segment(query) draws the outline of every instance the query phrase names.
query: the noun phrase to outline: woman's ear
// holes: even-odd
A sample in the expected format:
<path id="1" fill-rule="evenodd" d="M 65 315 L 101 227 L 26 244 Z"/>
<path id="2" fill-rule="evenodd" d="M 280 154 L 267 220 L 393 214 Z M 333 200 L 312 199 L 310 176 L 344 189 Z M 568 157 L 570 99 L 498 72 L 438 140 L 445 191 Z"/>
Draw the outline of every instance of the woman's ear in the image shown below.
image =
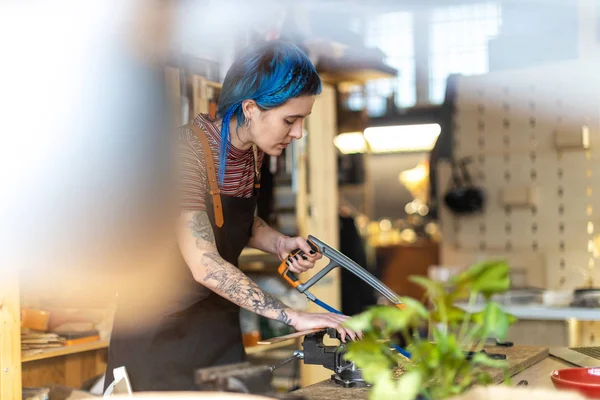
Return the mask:
<path id="1" fill-rule="evenodd" d="M 244 115 L 247 120 L 250 120 L 256 117 L 257 117 L 257 112 L 260 111 L 258 106 L 256 102 L 254 100 L 250 99 L 251 100 L 244 100 L 242 103 L 242 108 Z"/>

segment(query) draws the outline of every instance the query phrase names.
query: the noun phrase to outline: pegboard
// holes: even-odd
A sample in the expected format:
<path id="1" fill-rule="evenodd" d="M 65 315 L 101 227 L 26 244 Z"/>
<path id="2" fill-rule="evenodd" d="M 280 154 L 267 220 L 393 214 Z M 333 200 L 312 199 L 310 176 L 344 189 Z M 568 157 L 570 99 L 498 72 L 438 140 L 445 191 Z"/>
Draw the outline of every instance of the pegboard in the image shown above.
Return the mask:
<path id="1" fill-rule="evenodd" d="M 457 84 L 456 110 L 453 119 L 453 153 L 456 160 L 469 157 L 473 160 L 468 168 L 476 184 L 486 190 L 487 202 L 484 212 L 475 216 L 457 217 L 444 206 L 443 197 L 450 183 L 451 165 L 442 161 L 438 166 L 440 217 L 443 235 L 442 263 L 449 265 L 464 264 L 485 256 L 543 260 L 544 273 L 539 272 L 539 261 L 532 264 L 527 284 L 554 289 L 568 289 L 583 286 L 586 273 L 590 275 L 596 285 L 600 284 L 600 260 L 593 258 L 592 240 L 600 233 L 600 80 L 594 76 L 599 67 L 598 63 L 575 61 L 550 66 L 521 70 L 495 72 L 480 76 L 460 77 Z M 501 199 L 508 198 L 508 193 L 516 193 L 527 200 L 508 207 Z M 576 144 L 586 130 L 586 146 Z"/>
<path id="2" fill-rule="evenodd" d="M 568 322 L 570 334 L 570 340 L 569 347 L 578 347 L 597 346 L 600 342 L 600 322 L 596 321 L 583 321 L 571 319 Z"/>

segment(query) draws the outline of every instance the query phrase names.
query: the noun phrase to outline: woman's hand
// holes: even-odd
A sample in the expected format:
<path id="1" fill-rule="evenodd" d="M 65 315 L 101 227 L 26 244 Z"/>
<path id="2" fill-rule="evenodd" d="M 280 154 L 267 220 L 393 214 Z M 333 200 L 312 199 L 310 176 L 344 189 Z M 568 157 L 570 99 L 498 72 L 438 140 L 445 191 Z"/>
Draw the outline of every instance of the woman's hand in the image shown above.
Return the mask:
<path id="1" fill-rule="evenodd" d="M 277 254 L 281 260 L 286 259 L 291 252 L 297 249 L 303 250 L 304 255 L 297 255 L 289 260 L 287 260 L 288 268 L 295 273 L 302 273 L 314 267 L 316 261 L 323 257 L 320 253 L 311 254 L 311 249 L 306 240 L 301 237 L 281 237 L 278 242 L 277 249 Z"/>
<path id="2" fill-rule="evenodd" d="M 353 341 L 360 339 L 362 339 L 362 332 L 356 332 L 342 326 L 343 323 L 350 318 L 345 315 L 341 315 L 333 313 L 310 313 L 289 309 L 287 313 L 291 320 L 290 325 L 298 331 L 321 328 L 333 328 L 337 330 L 341 337 L 341 341 L 345 343 L 347 338 Z"/>

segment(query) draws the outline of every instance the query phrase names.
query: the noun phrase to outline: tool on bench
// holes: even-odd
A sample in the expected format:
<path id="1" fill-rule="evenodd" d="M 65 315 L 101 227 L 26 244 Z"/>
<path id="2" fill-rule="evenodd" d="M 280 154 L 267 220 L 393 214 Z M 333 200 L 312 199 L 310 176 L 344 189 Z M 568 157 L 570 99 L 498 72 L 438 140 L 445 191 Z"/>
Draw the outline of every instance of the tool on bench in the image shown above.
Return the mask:
<path id="1" fill-rule="evenodd" d="M 276 366 L 255 365 L 249 362 L 242 362 L 231 364 L 203 368 L 195 370 L 194 375 L 195 388 L 200 391 L 240 393 L 251 394 L 265 398 L 283 400 L 306 400 L 303 396 L 297 395 L 293 393 L 279 393 L 274 389 L 272 384 L 273 376 L 273 370 L 279 367 L 286 363 L 281 363 Z"/>
<path id="2" fill-rule="evenodd" d="M 324 345 L 324 336 L 326 335 L 333 339 L 340 339 L 339 334 L 336 329 L 328 328 L 325 330 L 316 330 L 305 332 L 304 338 L 302 344 L 303 351 L 295 351 L 292 356 L 275 365 L 268 367 L 270 372 L 288 363 L 297 359 L 303 360 L 305 364 L 312 365 L 320 365 L 334 372 L 330 377 L 334 382 L 345 387 L 364 387 L 369 386 L 364 380 L 361 372 L 352 361 L 346 360 L 344 356 L 346 354 L 347 348 L 345 344 L 337 345 Z"/>
<path id="3" fill-rule="evenodd" d="M 302 257 L 305 253 L 299 249 L 292 251 L 289 255 L 280 265 L 278 269 L 279 274 L 291 285 L 313 302 L 329 312 L 340 314 L 342 313 L 319 299 L 308 290 L 330 272 L 337 267 L 343 268 L 351 272 L 370 286 L 399 308 L 403 307 L 398 295 L 362 267 L 343 254 L 327 244 L 313 236 L 309 234 L 307 241 L 311 249 L 311 254 L 319 253 L 330 260 L 329 264 L 318 272 L 305 283 L 301 282 L 289 269 L 287 263 L 289 259 L 296 257 Z M 401 354 L 410 359 L 410 353 L 396 345 L 392 346 Z"/>
<path id="4" fill-rule="evenodd" d="M 515 343 L 508 341 L 501 341 L 497 338 L 489 337 L 488 339 L 487 337 L 485 344 L 488 345 L 492 345 L 500 347 L 513 347 Z"/>
<path id="5" fill-rule="evenodd" d="M 311 293 L 307 290 L 310 288 L 336 267 L 341 267 L 351 272 L 377 291 L 394 304 L 401 307 L 401 302 L 396 294 L 384 284 L 367 271 L 362 267 L 340 252 L 313 236 L 309 235 L 307 241 L 311 249 L 311 255 L 317 252 L 330 259 L 330 263 L 311 278 L 306 283 L 302 283 L 288 268 L 287 263 L 287 259 L 280 264 L 278 271 L 281 276 L 300 292 L 305 294 L 309 299 L 317 304 L 322 305 L 338 313 L 338 311 L 320 301 Z M 287 257 L 290 259 L 296 256 L 301 256 L 305 254 L 301 249 L 296 249 Z"/>
<path id="6" fill-rule="evenodd" d="M 350 387 L 366 387 L 370 385 L 363 379 L 361 370 L 357 368 L 354 362 L 345 359 L 347 348 L 345 344 L 337 345 L 325 345 L 323 341 L 325 334 L 334 339 L 339 339 L 339 334 L 336 329 L 328 328 L 328 329 L 306 335 L 302 343 L 303 350 L 301 353 L 305 364 L 314 365 L 320 365 L 334 372 L 331 378 L 335 383 L 347 388 Z"/>
<path id="7" fill-rule="evenodd" d="M 506 360 L 507 356 L 505 354 L 489 353 L 485 351 L 487 350 L 482 350 L 478 353 L 484 354 L 491 359 L 496 360 Z M 467 351 L 469 352 L 465 352 L 467 360 L 471 360 L 476 353 L 477 352 L 471 351 Z"/>

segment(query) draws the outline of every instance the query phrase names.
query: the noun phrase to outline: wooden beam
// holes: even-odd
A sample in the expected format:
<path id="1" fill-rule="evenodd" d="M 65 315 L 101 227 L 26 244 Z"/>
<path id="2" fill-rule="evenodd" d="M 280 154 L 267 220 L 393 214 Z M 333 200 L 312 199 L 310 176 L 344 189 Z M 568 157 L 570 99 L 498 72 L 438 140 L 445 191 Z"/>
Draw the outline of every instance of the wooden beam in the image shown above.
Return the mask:
<path id="1" fill-rule="evenodd" d="M 299 226 L 303 227 L 300 233 L 304 238 L 310 234 L 322 240 L 336 249 L 339 245 L 339 218 L 337 172 L 337 155 L 333 140 L 337 132 L 336 119 L 336 101 L 335 91 L 332 86 L 325 84 L 322 93 L 317 97 L 311 116 L 307 119 L 308 140 L 306 165 L 302 165 L 303 174 L 308 174 L 308 195 L 303 205 L 298 204 L 298 208 L 305 207 L 305 211 L 300 215 L 307 215 L 308 223 L 299 220 Z M 310 290 L 315 296 L 331 306 L 339 310 L 341 305 L 340 276 L 340 269 L 334 269 Z M 329 378 L 332 372 L 320 366 L 308 365 L 302 363 L 301 368 L 301 383 L 303 387 Z M 301 276 L 302 281 L 307 280 L 325 266 L 330 261 L 325 258 L 318 262 L 316 267 Z M 326 312 L 313 303 L 309 303 L 308 312 Z"/>
<path id="2" fill-rule="evenodd" d="M 13 268 L 8 268 L 2 267 L 0 270 L 0 399 L 13 399 L 20 400 L 22 396 L 20 336 L 20 305 L 18 272 Z"/>

